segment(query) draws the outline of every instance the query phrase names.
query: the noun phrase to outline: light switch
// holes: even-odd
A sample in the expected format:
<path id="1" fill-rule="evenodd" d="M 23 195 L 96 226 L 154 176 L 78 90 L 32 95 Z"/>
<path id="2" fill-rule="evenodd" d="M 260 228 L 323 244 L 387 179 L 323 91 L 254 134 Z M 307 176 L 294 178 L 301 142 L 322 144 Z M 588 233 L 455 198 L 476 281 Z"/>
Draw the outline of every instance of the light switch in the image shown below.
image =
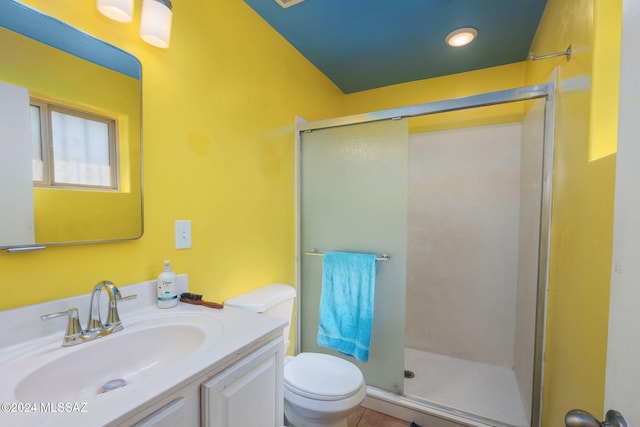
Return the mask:
<path id="1" fill-rule="evenodd" d="M 175 220 L 175 249 L 182 249 L 191 248 L 191 220 Z"/>

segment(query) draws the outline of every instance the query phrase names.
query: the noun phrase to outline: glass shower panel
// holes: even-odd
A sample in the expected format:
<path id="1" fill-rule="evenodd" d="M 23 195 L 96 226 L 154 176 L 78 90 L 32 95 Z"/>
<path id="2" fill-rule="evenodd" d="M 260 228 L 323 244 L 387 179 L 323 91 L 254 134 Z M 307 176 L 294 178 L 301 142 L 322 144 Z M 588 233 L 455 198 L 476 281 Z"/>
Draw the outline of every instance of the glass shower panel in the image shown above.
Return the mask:
<path id="1" fill-rule="evenodd" d="M 407 119 L 397 119 L 317 130 L 301 134 L 300 157 L 301 192 L 300 199 L 301 267 L 300 302 L 301 351 L 320 352 L 339 356 L 356 364 L 363 372 L 368 385 L 399 393 L 403 391 L 404 362 L 407 207 L 408 131 Z M 323 257 L 304 254 L 313 250 L 324 252 L 337 251 L 388 254 L 390 261 L 377 261 L 374 311 L 369 360 L 363 363 L 317 344 Z"/>

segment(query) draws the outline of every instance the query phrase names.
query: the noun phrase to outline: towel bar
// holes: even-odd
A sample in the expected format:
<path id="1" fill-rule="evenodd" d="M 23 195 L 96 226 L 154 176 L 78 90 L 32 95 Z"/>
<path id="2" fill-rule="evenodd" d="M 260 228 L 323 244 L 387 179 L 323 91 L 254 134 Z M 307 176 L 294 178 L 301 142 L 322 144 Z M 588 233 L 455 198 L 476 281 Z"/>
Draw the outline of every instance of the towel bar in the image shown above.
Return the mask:
<path id="1" fill-rule="evenodd" d="M 304 253 L 307 255 L 318 256 L 324 256 L 324 253 L 319 252 L 315 249 L 313 249 Z M 376 256 L 376 260 L 379 261 L 390 261 L 390 255 L 386 254 L 383 254 L 379 256 Z"/>

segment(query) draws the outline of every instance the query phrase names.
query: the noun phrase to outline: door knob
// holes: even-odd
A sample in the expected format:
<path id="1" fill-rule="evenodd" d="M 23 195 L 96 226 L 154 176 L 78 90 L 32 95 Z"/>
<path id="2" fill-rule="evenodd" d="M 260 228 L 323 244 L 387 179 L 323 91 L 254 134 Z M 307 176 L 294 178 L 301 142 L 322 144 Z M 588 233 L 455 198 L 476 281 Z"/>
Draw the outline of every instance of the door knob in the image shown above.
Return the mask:
<path id="1" fill-rule="evenodd" d="M 627 424 L 623 416 L 618 411 L 610 410 L 607 412 L 605 420 L 602 422 L 598 421 L 594 416 L 587 412 L 582 410 L 576 409 L 568 412 L 565 417 L 565 423 L 566 427 L 627 427 Z"/>

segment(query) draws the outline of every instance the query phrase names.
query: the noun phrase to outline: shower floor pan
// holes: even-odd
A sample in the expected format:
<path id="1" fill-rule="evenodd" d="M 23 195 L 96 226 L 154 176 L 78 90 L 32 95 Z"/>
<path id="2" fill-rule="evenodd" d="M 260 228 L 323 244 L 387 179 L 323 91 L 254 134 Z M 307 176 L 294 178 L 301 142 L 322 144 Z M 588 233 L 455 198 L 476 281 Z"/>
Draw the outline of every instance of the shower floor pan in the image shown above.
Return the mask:
<path id="1" fill-rule="evenodd" d="M 437 405 L 442 408 L 448 408 L 459 413 L 464 413 L 511 426 L 525 426 L 529 424 L 523 405 L 513 369 L 482 363 L 469 361 L 432 353 L 405 348 L 405 368 L 413 372 L 416 377 L 404 380 L 404 395 L 409 398 Z"/>
<path id="2" fill-rule="evenodd" d="M 405 353 L 405 369 L 412 371 L 416 377 L 404 380 L 405 394 L 401 395 L 369 386 L 363 406 L 408 421 L 414 421 L 420 425 L 427 425 L 431 427 L 456 427 L 460 426 L 481 427 L 519 427 L 528 426 L 529 422 L 524 410 L 514 375 L 512 370 L 487 364 L 468 361 L 406 348 Z"/>

